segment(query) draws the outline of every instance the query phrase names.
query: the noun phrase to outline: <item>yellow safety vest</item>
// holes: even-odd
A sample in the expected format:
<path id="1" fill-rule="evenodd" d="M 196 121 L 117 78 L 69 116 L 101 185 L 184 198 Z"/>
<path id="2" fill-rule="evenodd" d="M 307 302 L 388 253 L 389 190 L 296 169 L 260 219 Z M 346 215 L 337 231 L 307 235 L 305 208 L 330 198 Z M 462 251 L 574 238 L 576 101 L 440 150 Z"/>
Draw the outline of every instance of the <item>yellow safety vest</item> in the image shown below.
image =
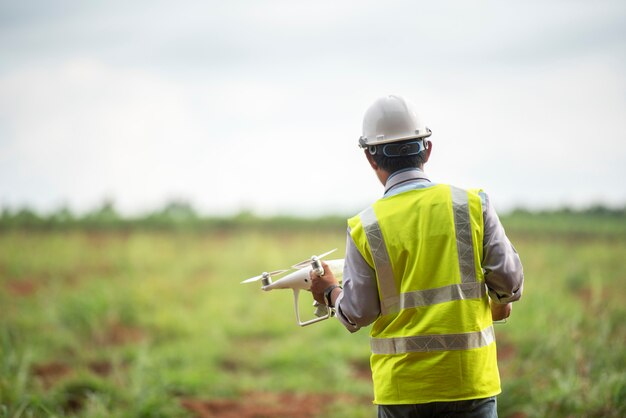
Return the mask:
<path id="1" fill-rule="evenodd" d="M 354 243 L 369 265 L 375 270 L 382 313 L 371 328 L 371 364 L 376 404 L 405 404 L 474 399 L 497 395 L 501 391 L 497 365 L 495 337 L 481 262 L 484 231 L 481 200 L 477 190 L 468 191 L 441 184 L 426 188 L 408 191 L 380 199 L 367 209 L 348 221 Z"/>

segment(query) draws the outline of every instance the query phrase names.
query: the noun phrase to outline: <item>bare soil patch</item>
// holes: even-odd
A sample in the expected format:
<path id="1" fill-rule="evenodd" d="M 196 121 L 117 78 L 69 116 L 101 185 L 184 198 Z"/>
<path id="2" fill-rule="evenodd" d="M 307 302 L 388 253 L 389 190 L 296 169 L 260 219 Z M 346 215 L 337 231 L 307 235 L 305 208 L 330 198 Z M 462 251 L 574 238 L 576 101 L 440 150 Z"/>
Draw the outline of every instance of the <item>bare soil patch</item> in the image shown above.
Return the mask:
<path id="1" fill-rule="evenodd" d="M 99 345 L 110 346 L 117 346 L 137 343 L 143 341 L 146 337 L 146 331 L 138 327 L 137 327 L 116 322 L 109 325 L 103 332 L 96 335 L 95 340 Z"/>
<path id="2" fill-rule="evenodd" d="M 497 342 L 497 355 L 498 361 L 504 361 L 512 358 L 516 355 L 517 351 L 515 347 L 512 343 L 506 341 L 499 338 Z"/>
<path id="3" fill-rule="evenodd" d="M 357 379 L 370 382 L 372 381 L 371 369 L 368 361 L 355 361 L 357 360 L 351 362 L 350 367 L 351 367 L 352 375 Z"/>
<path id="4" fill-rule="evenodd" d="M 39 287 L 38 283 L 34 280 L 20 280 L 18 281 L 11 281 L 7 283 L 8 291 L 14 295 L 23 297 L 35 294 Z"/>
<path id="5" fill-rule="evenodd" d="M 192 413 L 194 417 L 201 418 L 318 418 L 331 403 L 337 399 L 337 395 L 281 393 L 273 393 L 259 392 L 257 393 L 249 393 L 238 399 L 221 399 L 205 400 L 193 398 L 185 398 L 180 400 L 181 405 Z"/>
<path id="6" fill-rule="evenodd" d="M 575 292 L 576 296 L 581 302 L 585 310 L 594 313 L 600 312 L 605 309 L 607 302 L 611 300 L 614 296 L 610 289 L 603 287 L 599 289 L 595 289 L 589 285 L 581 288 Z"/>
<path id="7" fill-rule="evenodd" d="M 241 368 L 241 364 L 234 360 L 228 359 L 224 359 L 224 360 L 220 362 L 220 368 L 225 371 L 231 373 L 239 371 Z"/>
<path id="8" fill-rule="evenodd" d="M 65 378 L 74 375 L 74 368 L 67 364 L 57 361 L 51 361 L 51 362 L 33 365 L 30 372 L 43 383 L 44 388 L 49 389 Z M 111 374 L 113 370 L 113 366 L 111 362 L 104 360 L 95 360 L 86 364 L 86 368 L 94 374 L 102 377 L 106 377 Z"/>
<path id="9" fill-rule="evenodd" d="M 55 361 L 46 363 L 33 365 L 31 370 L 32 374 L 38 378 L 46 389 L 50 389 L 52 387 L 60 380 L 72 373 L 72 368 L 66 364 Z"/>
<path id="10" fill-rule="evenodd" d="M 104 377 L 110 375 L 113 369 L 113 365 L 108 361 L 102 360 L 93 361 L 89 362 L 87 366 L 91 372 L 97 375 Z"/>

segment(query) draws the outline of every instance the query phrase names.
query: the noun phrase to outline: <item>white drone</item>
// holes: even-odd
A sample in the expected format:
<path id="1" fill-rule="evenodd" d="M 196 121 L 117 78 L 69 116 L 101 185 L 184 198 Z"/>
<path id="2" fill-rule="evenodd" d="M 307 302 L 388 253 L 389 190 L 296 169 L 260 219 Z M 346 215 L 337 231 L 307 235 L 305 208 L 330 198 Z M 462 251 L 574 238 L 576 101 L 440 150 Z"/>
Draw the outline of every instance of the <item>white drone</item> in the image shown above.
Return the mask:
<path id="1" fill-rule="evenodd" d="M 318 256 L 313 255 L 310 259 L 305 260 L 292 266 L 295 271 L 280 279 L 274 282 L 272 281 L 272 277 L 285 273 L 288 269 L 265 272 L 260 275 L 245 280 L 240 283 L 249 283 L 261 280 L 262 285 L 261 289 L 267 291 L 278 289 L 292 289 L 294 294 L 294 304 L 297 323 L 301 326 L 305 326 L 330 318 L 333 313 L 327 306 L 316 301 L 312 304 L 316 308 L 315 313 L 316 318 L 303 322 L 300 319 L 298 304 L 300 290 L 309 290 L 311 286 L 310 271 L 314 271 L 320 276 L 325 273 L 320 260 L 324 257 L 337 250 L 334 249 Z M 326 262 L 329 268 L 336 277 L 340 277 L 343 273 L 344 259 L 326 260 Z"/>

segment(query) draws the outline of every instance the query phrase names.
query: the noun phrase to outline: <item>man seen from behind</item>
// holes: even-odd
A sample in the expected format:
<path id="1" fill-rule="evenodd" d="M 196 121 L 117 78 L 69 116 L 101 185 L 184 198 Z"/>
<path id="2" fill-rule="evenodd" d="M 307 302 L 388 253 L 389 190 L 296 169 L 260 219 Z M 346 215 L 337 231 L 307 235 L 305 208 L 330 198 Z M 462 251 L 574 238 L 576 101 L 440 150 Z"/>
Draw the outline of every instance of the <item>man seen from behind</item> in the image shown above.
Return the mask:
<path id="1" fill-rule="evenodd" d="M 423 172 L 432 152 L 431 132 L 418 117 L 413 104 L 398 96 L 387 96 L 379 99 L 366 111 L 360 143 L 369 164 L 384 187 L 384 196 L 349 221 L 342 289 L 326 265 L 323 277 L 311 272 L 313 297 L 335 309 L 338 318 L 349 331 L 354 332 L 371 324 L 371 369 L 379 418 L 437 417 L 441 416 L 470 417 L 497 417 L 496 396 L 501 393 L 493 321 L 507 318 L 511 312 L 511 303 L 520 299 L 523 287 L 523 271 L 519 256 L 507 237 L 488 196 L 480 189 L 465 190 L 448 184 L 435 183 Z"/>

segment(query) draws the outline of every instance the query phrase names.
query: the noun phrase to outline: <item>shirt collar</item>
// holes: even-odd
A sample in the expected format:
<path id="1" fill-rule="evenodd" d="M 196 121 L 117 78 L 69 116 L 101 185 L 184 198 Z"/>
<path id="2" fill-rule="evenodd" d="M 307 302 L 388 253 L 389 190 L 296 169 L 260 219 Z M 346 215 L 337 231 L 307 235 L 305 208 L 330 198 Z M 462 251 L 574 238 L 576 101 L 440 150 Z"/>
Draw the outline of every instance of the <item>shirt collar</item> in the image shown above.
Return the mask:
<path id="1" fill-rule="evenodd" d="M 422 170 L 418 168 L 409 168 L 394 172 L 387 180 L 385 187 L 385 194 L 395 187 L 410 181 L 425 181 L 430 182 L 430 180 Z"/>

